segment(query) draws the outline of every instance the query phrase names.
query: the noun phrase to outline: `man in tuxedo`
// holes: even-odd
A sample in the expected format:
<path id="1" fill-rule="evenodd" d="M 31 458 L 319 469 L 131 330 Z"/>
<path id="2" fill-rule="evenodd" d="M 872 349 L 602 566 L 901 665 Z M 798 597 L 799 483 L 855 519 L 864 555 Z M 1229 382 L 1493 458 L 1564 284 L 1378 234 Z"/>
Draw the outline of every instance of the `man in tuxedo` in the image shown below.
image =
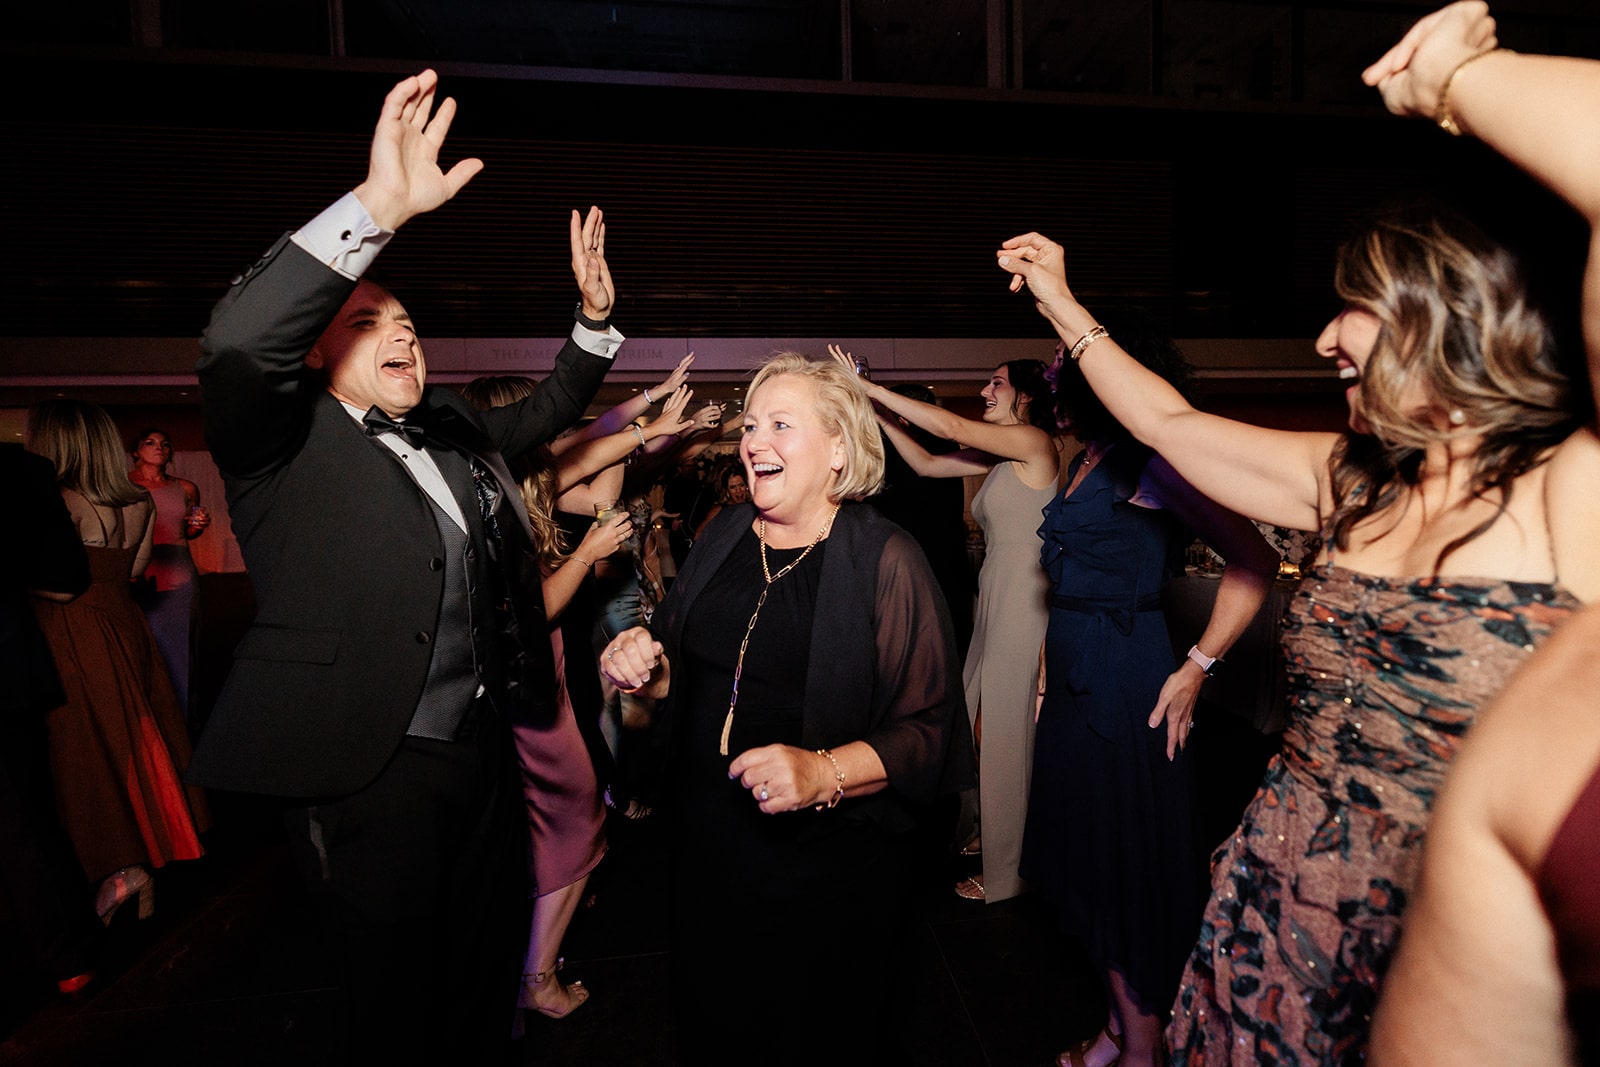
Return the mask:
<path id="1" fill-rule="evenodd" d="M 576 326 L 543 387 L 521 404 L 479 413 L 448 390 L 427 388 L 424 351 L 406 309 L 390 292 L 359 277 L 398 227 L 451 199 L 483 166 L 472 158 L 443 171 L 437 160 L 456 107 L 446 98 L 433 113 L 437 76 L 427 70 L 390 91 L 375 131 L 367 179 L 303 229 L 282 239 L 234 282 L 212 315 L 198 364 L 208 445 L 224 476 L 231 515 L 255 587 L 258 610 L 194 754 L 189 780 L 209 786 L 284 797 L 289 846 L 331 932 L 341 975 L 348 1058 L 386 1063 L 489 1062 L 503 1055 L 510 1034 L 527 919 L 525 841 L 508 716 L 550 714 L 554 702 L 551 653 L 527 517 L 506 461 L 549 439 L 583 415 L 623 338 L 608 325 L 614 291 L 604 257 L 604 221 L 597 208 L 571 222 L 572 262 L 582 298 Z"/>

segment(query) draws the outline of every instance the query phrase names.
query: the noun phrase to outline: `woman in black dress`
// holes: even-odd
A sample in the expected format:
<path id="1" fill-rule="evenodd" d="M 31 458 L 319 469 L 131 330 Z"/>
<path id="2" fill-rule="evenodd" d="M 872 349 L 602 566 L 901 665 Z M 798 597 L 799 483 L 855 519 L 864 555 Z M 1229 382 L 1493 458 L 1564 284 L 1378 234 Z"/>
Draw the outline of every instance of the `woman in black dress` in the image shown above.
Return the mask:
<path id="1" fill-rule="evenodd" d="M 891 975 L 919 842 L 936 840 L 916 833 L 934 796 L 970 785 L 971 752 L 952 629 L 936 583 L 914 539 L 856 500 L 879 490 L 885 458 L 863 385 L 837 365 L 790 353 L 768 362 L 749 387 L 741 449 L 752 502 L 725 508 L 700 539 L 650 628 L 626 630 L 602 653 L 601 668 L 618 687 L 670 699 L 663 706 L 663 807 L 671 813 L 676 841 L 672 954 L 681 1057 L 699 1063 L 748 1058 L 763 1063 L 882 1062 L 893 1056 L 887 1044 Z"/>

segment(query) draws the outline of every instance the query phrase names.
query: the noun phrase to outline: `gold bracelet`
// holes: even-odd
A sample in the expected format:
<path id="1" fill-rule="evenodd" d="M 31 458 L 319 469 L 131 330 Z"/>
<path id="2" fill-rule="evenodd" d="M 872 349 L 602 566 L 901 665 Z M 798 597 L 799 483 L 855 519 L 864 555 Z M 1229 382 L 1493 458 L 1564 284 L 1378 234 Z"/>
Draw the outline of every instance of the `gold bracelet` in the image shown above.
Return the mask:
<path id="1" fill-rule="evenodd" d="M 1072 361 L 1078 361 L 1085 350 L 1097 341 L 1108 336 L 1109 332 L 1103 325 L 1096 325 L 1084 334 L 1072 347 L 1069 354 Z"/>
<path id="2" fill-rule="evenodd" d="M 815 805 L 816 812 L 834 808 L 845 795 L 845 776 L 837 761 L 827 748 L 816 749 L 817 754 L 824 757 L 832 764 L 837 780 L 836 788 L 830 799 L 824 803 L 819 803 Z"/>
<path id="3" fill-rule="evenodd" d="M 573 554 L 569 556 L 569 558 L 577 561 L 584 566 L 586 570 L 592 567 L 591 563 L 580 556 Z"/>
<path id="4" fill-rule="evenodd" d="M 1454 81 L 1461 71 L 1475 61 L 1500 50 L 1492 49 L 1468 57 L 1462 61 L 1451 71 L 1442 88 L 1436 116 L 1437 125 L 1452 136 L 1461 136 L 1464 132 L 1456 120 L 1450 109 L 1449 100 Z"/>

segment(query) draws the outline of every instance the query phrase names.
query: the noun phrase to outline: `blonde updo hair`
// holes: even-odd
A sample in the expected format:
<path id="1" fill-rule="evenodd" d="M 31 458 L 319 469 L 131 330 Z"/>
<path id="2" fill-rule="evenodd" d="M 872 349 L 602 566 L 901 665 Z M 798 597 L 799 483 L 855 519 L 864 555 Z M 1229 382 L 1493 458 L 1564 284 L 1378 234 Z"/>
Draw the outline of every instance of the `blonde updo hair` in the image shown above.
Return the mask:
<path id="1" fill-rule="evenodd" d="M 1348 434 L 1333 458 L 1332 479 L 1335 507 L 1331 523 L 1337 547 L 1346 548 L 1352 528 L 1418 482 L 1424 450 L 1431 443 L 1469 435 L 1482 435 L 1472 458 L 1471 489 L 1480 498 L 1498 494 L 1497 513 L 1440 551 L 1436 569 L 1451 552 L 1487 529 L 1505 509 L 1514 480 L 1543 462 L 1579 423 L 1579 403 L 1571 382 L 1559 367 L 1552 333 L 1542 314 L 1531 304 L 1515 257 L 1467 220 L 1451 214 L 1413 209 L 1380 219 L 1340 250 L 1334 286 L 1347 306 L 1371 313 L 1379 322 L 1378 335 L 1361 377 L 1357 399 L 1372 436 Z M 1403 401 L 1419 396 L 1443 418 L 1423 418 Z M 1465 418 L 1448 417 L 1457 409 Z"/>
<path id="2" fill-rule="evenodd" d="M 829 435 L 840 434 L 844 446 L 845 462 L 828 492 L 830 503 L 845 499 L 858 500 L 879 493 L 884 483 L 886 464 L 882 439 L 866 389 L 857 376 L 832 360 L 815 360 L 798 352 L 784 352 L 773 356 L 757 372 L 747 392 L 747 406 L 764 384 L 778 377 L 794 376 L 812 383 L 821 429 Z"/>
<path id="3" fill-rule="evenodd" d="M 114 423 L 103 408 L 78 399 L 51 399 L 35 403 L 28 411 L 26 429 L 27 449 L 53 462 L 58 486 L 76 491 L 96 506 L 117 508 L 129 506 L 148 498 L 146 491 L 132 482 L 128 474 L 128 458 Z"/>

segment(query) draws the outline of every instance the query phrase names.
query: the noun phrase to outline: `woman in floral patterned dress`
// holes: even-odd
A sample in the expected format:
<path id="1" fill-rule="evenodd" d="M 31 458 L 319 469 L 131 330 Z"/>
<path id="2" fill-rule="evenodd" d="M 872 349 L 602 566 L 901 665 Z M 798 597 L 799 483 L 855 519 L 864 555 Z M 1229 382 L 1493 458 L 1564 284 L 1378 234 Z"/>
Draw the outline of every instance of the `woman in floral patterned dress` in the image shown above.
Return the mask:
<path id="1" fill-rule="evenodd" d="M 1480 719 L 1454 763 L 1435 811 L 1418 893 L 1374 1023 L 1372 1053 L 1386 1065 L 1457 1063 L 1600 1063 L 1600 910 L 1594 903 L 1600 865 L 1599 802 L 1600 717 L 1595 716 L 1595 692 L 1600 683 L 1600 607 L 1590 605 L 1512 682 Z M 1426 16 L 1363 75 L 1394 113 L 1450 122 L 1538 178 L 1579 211 L 1590 237 L 1583 320 L 1592 387 L 1600 380 L 1600 143 L 1600 61 L 1497 50 L 1496 23 L 1483 3 L 1462 1 Z"/>
<path id="2" fill-rule="evenodd" d="M 1285 740 L 1239 827 L 1212 857 L 1212 893 L 1166 1037 L 1175 1063 L 1356 1063 L 1364 1055 L 1372 1010 L 1413 888 L 1431 801 L 1454 750 L 1480 705 L 1579 602 L 1600 595 L 1600 503 L 1591 489 L 1600 473 L 1600 439 L 1579 424 L 1577 392 L 1557 368 L 1548 327 L 1527 302 L 1513 258 L 1466 221 L 1421 212 L 1380 219 L 1341 250 L 1334 283 L 1345 307 L 1316 340 L 1318 353 L 1336 362 L 1350 408 L 1350 430 L 1341 434 L 1268 430 L 1199 412 L 1120 349 L 1067 288 L 1060 246 L 1035 233 L 1011 239 L 997 253 L 1016 290 L 1026 285 L 1110 412 L 1197 488 L 1225 506 L 1274 525 L 1325 532 L 1324 556 L 1301 586 L 1284 633 L 1293 687 Z"/>

